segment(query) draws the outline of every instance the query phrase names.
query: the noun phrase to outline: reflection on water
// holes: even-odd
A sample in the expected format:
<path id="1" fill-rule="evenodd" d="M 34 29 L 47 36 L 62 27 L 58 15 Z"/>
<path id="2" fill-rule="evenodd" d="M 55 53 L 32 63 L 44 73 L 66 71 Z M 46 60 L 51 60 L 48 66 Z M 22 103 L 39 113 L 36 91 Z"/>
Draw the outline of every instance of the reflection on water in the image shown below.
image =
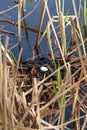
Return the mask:
<path id="1" fill-rule="evenodd" d="M 42 1 L 40 0 L 40 2 L 35 10 L 26 18 L 27 24 L 27 26 L 37 29 L 38 29 L 40 17 L 41 11 Z M 23 38 L 22 38 L 23 54 L 23 58 L 24 60 L 30 57 L 31 55 L 31 49 L 30 51 L 26 42 L 25 32 L 22 28 L 22 34 Z M 11 21 L 17 22 L 17 8 L 16 8 L 12 10 L 3 14 L 4 15 L 0 15 L 0 18 L 12 20 Z M 13 0 L 3 0 L 3 1 L 0 5 L 0 11 L 4 10 L 14 5 L 15 5 Z M 0 27 L 3 26 L 4 26 L 4 30 L 7 30 L 15 33 L 16 35 L 17 33 L 17 27 L 14 26 L 7 23 L 1 23 L 0 21 Z M 54 2 L 54 0 L 49 0 L 48 3 L 49 9 L 51 14 L 52 15 L 50 16 L 57 15 L 56 12 L 55 7 L 56 9 Z M 73 14 L 73 8 L 70 0 L 65 0 L 65 15 L 67 12 L 69 8 L 70 10 L 69 14 Z M 35 7 L 37 3 L 38 2 L 34 1 L 30 4 L 28 4 L 28 0 L 26 0 L 27 4 L 26 2 L 26 10 L 27 10 L 26 14 L 32 11 Z M 28 34 L 29 32 L 29 37 L 31 46 L 35 45 L 37 36 L 37 34 L 29 31 Z M 41 43 L 41 46 L 44 54 L 46 55 L 48 51 L 48 50 L 44 48 L 49 48 L 46 46 L 48 46 L 46 38 L 45 37 Z M 16 44 L 18 40 L 17 36 L 13 36 L 9 35 L 10 39 L 9 46 L 10 47 L 14 44 Z M 43 27 L 42 25 L 42 30 L 43 32 L 45 28 L 48 20 L 47 14 L 46 13 L 44 20 Z M 17 47 L 13 49 L 14 54 L 15 54 L 17 58 L 18 56 L 18 47 Z M 79 2 L 80 1 L 76 0 L 77 10 L 78 12 L 79 3 Z"/>

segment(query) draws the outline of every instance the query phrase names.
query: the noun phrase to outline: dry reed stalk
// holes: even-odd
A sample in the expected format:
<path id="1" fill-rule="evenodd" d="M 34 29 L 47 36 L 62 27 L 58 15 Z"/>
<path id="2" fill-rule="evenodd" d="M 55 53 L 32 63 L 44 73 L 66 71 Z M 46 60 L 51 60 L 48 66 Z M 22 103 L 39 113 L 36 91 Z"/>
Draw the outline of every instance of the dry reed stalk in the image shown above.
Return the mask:
<path id="1" fill-rule="evenodd" d="M 40 18 L 39 29 L 38 28 L 39 31 L 37 37 L 36 43 L 35 48 L 36 46 L 35 50 L 37 48 L 39 44 L 37 44 L 41 42 L 39 42 L 41 31 L 43 22 L 45 14 L 46 9 L 45 2 L 43 0 L 42 7 Z M 48 1 L 49 0 L 47 0 L 47 1 Z"/>
<path id="2" fill-rule="evenodd" d="M 72 54 L 77 51 L 77 46 L 74 47 L 76 48 L 72 48 L 74 49 L 69 52 L 68 51 L 68 55 L 67 53 L 68 57 Z M 82 45 L 82 44 L 81 42 L 79 45 L 79 49 Z M 84 40 L 85 43 L 87 41 L 86 37 Z M 84 54 L 83 56 L 85 57 Z"/>
<path id="3" fill-rule="evenodd" d="M 13 6 L 10 8 L 3 11 L 0 11 L 0 15 L 13 9 L 17 7 L 18 7 L 18 5 L 14 5 L 16 6 Z"/>
<path id="4" fill-rule="evenodd" d="M 6 51 L 6 57 L 10 63 L 12 66 L 13 64 L 13 62 L 11 58 L 10 57 Z M 1 45 L 1 51 L 3 51 L 4 53 L 5 49 L 3 45 L 2 44 L 0 40 L 0 45 L 1 43 L 0 47 Z"/>
<path id="5" fill-rule="evenodd" d="M 61 43 L 62 51 L 63 55 L 66 55 L 66 39 L 65 30 L 65 26 L 64 17 L 62 12 L 60 12 L 59 15 L 59 21 L 60 29 Z"/>
<path id="6" fill-rule="evenodd" d="M 39 130 L 35 128 L 29 128 L 28 126 L 28 128 L 23 126 L 17 125 L 11 125 L 11 128 L 15 128 L 17 130 Z"/>
<path id="7" fill-rule="evenodd" d="M 31 93 L 32 92 L 32 88 L 30 89 L 26 92 L 25 91 L 25 96 Z"/>
<path id="8" fill-rule="evenodd" d="M 37 86 L 37 82 L 36 78 L 33 78 L 33 83 L 32 96 L 32 100 L 33 102 L 35 97 L 36 97 L 37 93 L 37 89 L 36 84 Z M 34 113 L 36 115 L 34 111 L 34 103 L 32 102 L 32 110 Z"/>
<path id="9" fill-rule="evenodd" d="M 17 34 L 13 32 L 5 30 L 1 30 L 0 28 L 0 32 L 2 33 L 11 34 L 9 35 L 17 36 Z"/>
<path id="10" fill-rule="evenodd" d="M 40 117 L 39 104 L 39 94 L 41 93 L 42 89 L 42 87 L 39 88 L 39 91 L 36 87 L 36 83 L 37 85 L 36 78 L 34 78 L 33 81 L 34 81 L 33 86 L 33 95 L 31 104 L 29 106 L 29 110 L 27 107 L 26 110 L 22 118 L 20 123 L 22 124 L 24 121 L 26 117 L 30 112 L 31 110 L 32 112 L 31 113 L 34 119 L 35 117 L 36 119 L 36 121 L 38 125 L 39 129 L 43 129 L 42 128 L 40 121 Z M 36 113 L 35 110 L 35 106 L 36 108 Z M 36 115 L 37 115 L 37 116 L 36 117 Z M 31 120 L 31 119 L 30 118 L 30 120 Z"/>
<path id="11" fill-rule="evenodd" d="M 19 52 L 21 49 L 21 12 L 22 0 L 20 0 L 18 6 L 18 38 L 19 48 Z"/>
<path id="12" fill-rule="evenodd" d="M 76 18 L 78 28 L 80 36 L 83 49 L 84 55 L 86 55 L 86 52 L 84 42 L 81 31 L 79 22 L 77 13 L 75 4 L 75 0 L 72 0 L 72 3 L 74 11 Z"/>
<path id="13" fill-rule="evenodd" d="M 76 44 L 78 51 L 79 56 L 81 61 L 82 64 L 83 62 L 81 58 L 82 54 L 81 55 L 81 50 L 79 46 L 79 41 L 77 37 L 77 35 L 75 29 L 74 23 L 71 18 L 71 24 L 73 33 L 71 34 L 73 34 L 73 38 L 76 43 Z"/>
<path id="14" fill-rule="evenodd" d="M 80 46 L 78 43 L 77 47 L 77 51 L 79 54 L 79 56 L 75 58 L 77 59 L 73 59 L 73 61 L 69 60 L 68 63 L 64 62 L 64 64 L 52 73 L 42 80 L 38 82 L 36 78 L 33 79 L 33 83 L 32 88 L 28 88 L 30 89 L 25 93 L 24 93 L 21 88 L 20 92 L 17 91 L 18 87 L 16 81 L 17 74 L 21 57 L 21 50 L 19 57 L 16 69 L 13 67 L 12 74 L 13 72 L 13 79 L 10 79 L 8 72 L 7 74 L 6 62 L 6 58 L 7 46 L 4 52 L 4 59 L 3 72 L 1 70 L 2 70 L 2 57 L 1 48 L 0 51 L 0 62 L 1 60 L 0 66 L 0 76 L 4 78 L 3 79 L 3 89 L 4 109 L 4 116 L 3 115 L 0 117 L 4 117 L 4 119 L 5 130 L 9 129 L 12 130 L 24 130 L 22 129 L 29 130 L 37 130 L 37 128 L 40 130 L 45 130 L 50 129 L 61 130 L 65 129 L 70 130 L 67 126 L 68 124 L 76 122 L 75 129 L 80 129 L 80 120 L 84 118 L 84 124 L 83 122 L 82 130 L 86 128 L 87 119 L 86 110 L 86 106 L 84 106 L 86 101 L 87 95 L 83 90 L 81 87 L 81 83 L 87 78 L 87 75 L 82 75 L 82 67 L 79 67 L 83 64 L 86 65 L 86 63 L 82 63 L 86 61 L 86 55 L 84 56 L 81 55 Z M 63 82 L 60 88 L 56 88 L 58 89 L 58 92 L 52 97 L 48 99 L 51 99 L 43 103 L 40 98 L 42 93 L 43 96 L 44 95 L 44 91 L 48 94 L 53 94 L 52 83 L 48 84 L 44 82 L 48 82 L 48 78 L 50 81 L 50 78 L 55 76 L 56 73 L 60 70 L 65 70 L 65 68 L 67 68 L 67 72 L 65 78 L 64 76 Z M 64 121 L 64 108 L 68 109 L 66 108 L 70 105 L 72 105 L 72 112 L 69 119 L 65 122 Z M 25 97 L 27 93 L 32 93 L 32 101 L 27 105 Z M 51 26 L 54 27 L 52 18 L 50 16 L 49 11 L 47 5 L 45 5 L 49 16 Z M 76 67 L 77 66 L 73 63 L 76 62 L 81 65 L 76 68 L 76 72 L 72 72 L 72 67 Z M 56 101 L 61 98 L 61 105 L 56 107 L 55 109 Z M 80 111 L 82 110 L 83 111 L 85 115 L 84 116 L 80 116 Z M 77 81 L 76 80 L 76 75 L 77 75 L 79 74 Z M 67 97 L 66 101 L 63 100 L 65 96 Z M 54 29 L 54 34 L 56 33 L 55 28 L 51 28 Z M 45 86 L 46 90 L 43 90 L 43 86 Z M 23 87 L 23 81 L 20 86 Z M 79 90 L 80 91 L 82 91 L 80 96 Z M 47 4 L 45 0 L 44 1 L 44 3 Z M 8 90 L 7 86 L 8 84 L 9 88 Z M 28 125 L 25 125 L 27 121 Z M 76 36 L 76 41 L 78 42 Z M 58 122 L 56 126 L 55 123 Z M 0 106 L 1 111 L 2 113 L 2 110 Z M 11 111 L 8 110 L 11 108 Z M 31 124 L 35 124 L 34 126 Z M 2 76 L 2 72 L 3 74 L 3 76 Z M 8 39 L 7 42 L 8 44 Z M 2 105 L 2 100 L 1 103 Z M 43 114 L 44 111 L 44 116 Z"/>
<path id="15" fill-rule="evenodd" d="M 53 125 L 41 119 L 41 123 L 44 124 L 43 129 L 44 130 L 46 130 L 45 126 L 47 126 L 48 129 L 53 128 Z"/>
<path id="16" fill-rule="evenodd" d="M 81 130 L 85 130 L 86 129 L 87 119 L 87 113 L 86 116 L 84 120 L 83 126 L 82 126 Z"/>
<path id="17" fill-rule="evenodd" d="M 79 88 L 80 87 L 78 87 L 74 89 L 74 93 L 73 97 L 74 95 L 73 99 L 74 97 L 73 102 L 74 100 L 72 108 L 72 112 L 73 114 L 75 110 L 77 105 L 77 101 L 79 94 L 78 96 Z"/>
<path id="18" fill-rule="evenodd" d="M 0 40 L 0 86 L 1 84 L 0 93 L 0 107 L 2 103 L 2 55 L 1 42 L 1 38 Z"/>
<path id="19" fill-rule="evenodd" d="M 7 124 L 8 123 L 7 116 L 7 72 L 6 59 L 6 54 L 9 40 L 8 35 L 6 38 L 5 48 L 4 55 L 3 68 L 3 80 L 2 89 L 3 95 L 2 96 L 3 104 L 4 118 L 4 130 L 7 130 L 8 129 Z"/>
<path id="20" fill-rule="evenodd" d="M 39 46 L 42 40 L 45 36 L 46 34 L 46 30 L 45 30 L 42 35 L 38 41 L 38 46 Z"/>
<path id="21" fill-rule="evenodd" d="M 80 120 L 76 121 L 76 125 L 75 123 L 77 129 L 81 128 L 80 127 Z M 77 113 L 76 118 L 79 118 L 80 116 L 80 108 Z"/>
<path id="22" fill-rule="evenodd" d="M 19 66 L 21 60 L 22 50 L 23 50 L 22 47 L 19 54 L 16 70 L 13 64 L 12 69 L 13 79 L 13 83 L 12 87 L 13 85 L 12 90 L 12 106 L 13 108 L 14 100 L 14 95 L 15 97 L 14 93 L 15 95 L 16 83 L 16 78 Z"/>
<path id="23" fill-rule="evenodd" d="M 78 96 L 79 89 L 79 85 L 74 91 L 73 99 L 74 97 L 73 101 L 74 101 L 72 105 L 72 113 L 74 113 L 77 106 L 77 101 L 79 94 Z M 79 124 L 77 120 L 75 123 L 75 128 L 78 129 L 79 128 Z M 77 113 L 79 112 L 77 112 L 76 111 L 74 119 L 75 118 L 79 118 Z M 79 109 L 77 110 L 79 111 Z"/>
<path id="24" fill-rule="evenodd" d="M 72 121 L 72 122 L 79 121 L 81 120 L 79 119 L 83 117 L 84 119 L 85 117 L 86 116 L 79 117 L 81 116 L 74 118 L 76 115 L 76 114 L 80 109 L 81 105 L 85 100 L 87 97 L 86 93 L 85 96 L 83 98 L 74 111 L 74 112 L 71 116 L 66 123 Z M 78 119 L 78 120 L 77 121 L 77 119 Z M 76 125 L 77 125 L 77 124 L 76 123 Z"/>
<path id="25" fill-rule="evenodd" d="M 58 126 L 54 126 L 54 128 L 61 128 L 62 126 L 62 125 L 65 126 L 71 123 L 77 121 L 75 120 L 79 120 L 85 118 L 87 116 L 81 116 L 78 118 L 72 119 L 72 120 L 61 125 Z"/>
<path id="26" fill-rule="evenodd" d="M 58 115 L 58 125 L 63 124 L 64 123 L 64 118 L 65 118 L 65 107 L 66 107 L 66 101 L 65 102 L 66 94 L 62 95 L 60 98 L 58 98 L 58 100 L 61 100 L 61 103 L 59 103 L 59 115 Z M 59 95 L 62 93 L 62 91 L 65 91 L 65 86 L 62 89 L 60 85 L 60 89 L 58 89 Z M 61 130 L 64 130 L 64 127 L 62 125 Z M 61 90 L 63 90 L 61 91 Z"/>
<path id="27" fill-rule="evenodd" d="M 81 61 L 82 71 L 85 76 L 86 74 L 86 68 L 84 63 L 85 63 L 82 58 L 81 49 L 79 47 L 79 43 L 76 33 L 73 21 L 71 19 L 72 30 L 73 28 L 74 39 L 76 43 L 78 51 L 79 57 Z M 87 79 L 85 79 L 86 81 L 87 83 Z M 86 55 L 85 54 L 85 56 L 86 56 Z M 86 59 L 85 60 L 86 62 Z"/>
<path id="28" fill-rule="evenodd" d="M 39 94 L 40 94 L 43 88 L 43 86 L 41 85 L 38 91 L 38 92 L 39 93 L 35 95 L 33 94 L 34 95 L 32 100 L 29 107 L 32 108 L 32 105 L 34 107 L 36 102 L 38 98 L 38 94 Z M 37 85 L 37 87 L 38 87 L 38 86 Z M 36 114 L 35 113 L 35 115 L 36 115 Z"/>
<path id="29" fill-rule="evenodd" d="M 3 89 L 2 83 L 3 84 L 3 65 L 2 65 L 2 49 L 1 49 L 1 41 L 0 41 L 0 121 L 1 121 L 2 125 L 4 127 L 4 115 L 3 115 L 3 109 L 2 108 L 3 108 L 2 103 L 3 102 L 2 97 L 3 96 L 2 89 Z M 0 39 L 1 40 L 1 39 Z"/>
<path id="30" fill-rule="evenodd" d="M 15 92 L 16 91 L 16 88 L 17 86 L 16 86 L 16 76 L 18 71 L 18 67 L 20 62 L 20 57 L 21 57 L 22 49 L 21 50 L 19 55 L 18 62 L 17 62 L 17 68 L 15 69 L 15 66 L 14 65 L 12 65 L 12 77 L 13 77 L 12 82 L 11 82 L 11 88 L 10 89 L 12 89 L 10 90 L 9 99 L 10 99 L 10 105 L 9 106 L 10 106 L 10 112 L 9 112 L 9 115 L 10 115 L 10 121 L 11 121 L 11 123 L 13 125 L 15 124 L 15 121 L 17 123 L 16 119 L 16 120 L 14 115 L 15 102 L 14 102 L 15 95 L 18 95 Z M 15 128 L 12 128 L 13 130 L 15 130 Z M 10 127 L 10 124 L 9 124 L 9 127 Z M 11 105 L 11 106 L 10 105 Z M 9 107 L 8 107 L 9 108 Z"/>
<path id="31" fill-rule="evenodd" d="M 65 0 L 63 0 L 62 3 L 62 11 L 64 15 L 64 11 L 65 7 L 64 9 L 65 4 Z"/>
<path id="32" fill-rule="evenodd" d="M 72 85 L 70 86 L 71 85 L 68 86 L 67 84 L 67 88 L 64 92 L 63 91 L 60 95 L 58 91 L 53 98 L 50 100 L 52 101 L 50 101 L 39 110 L 41 111 L 45 109 L 49 106 L 59 98 L 65 94 L 70 91 L 76 86 L 78 87 L 79 83 L 81 83 L 82 80 L 83 82 L 87 77 L 87 75 L 83 77 L 80 79 L 80 81 L 78 81 Z M 63 83 L 62 88 L 65 87 L 65 83 L 64 85 Z M 70 79 L 69 78 L 69 80 L 70 80 Z M 67 82 L 68 82 L 68 81 L 67 80 Z"/>
<path id="33" fill-rule="evenodd" d="M 52 60 L 55 61 L 55 59 L 52 46 L 51 34 L 50 31 L 51 33 L 50 28 L 49 21 L 46 28 L 48 29 L 46 29 L 47 31 L 47 36 L 49 45 L 50 51 L 50 55 Z"/>
<path id="34" fill-rule="evenodd" d="M 45 0 L 44 0 L 46 9 L 48 16 L 49 20 L 51 24 L 52 29 L 56 40 L 61 54 L 63 61 L 66 67 L 67 68 L 65 59 L 63 54 L 62 51 L 58 38 L 53 24 L 49 10 L 47 5 L 47 1 Z"/>
<path id="35" fill-rule="evenodd" d="M 42 89 L 44 87 L 40 87 L 39 89 L 37 86 L 37 81 L 35 77 L 33 80 L 34 84 L 33 82 L 34 89 L 33 87 L 34 91 L 34 94 L 37 95 L 36 106 L 36 114 L 37 112 L 36 116 L 37 114 L 36 121 L 37 119 L 38 129 L 41 130 L 42 128 L 42 127 L 40 119 L 41 118 L 40 115 L 40 104 L 39 91 L 40 88 Z M 41 91 L 41 90 L 40 89 L 40 91 Z"/>
<path id="36" fill-rule="evenodd" d="M 36 29 L 32 28 L 28 26 L 22 25 L 21 23 L 21 28 L 31 31 L 35 33 L 39 33 L 40 32 Z M 18 23 L 16 23 L 10 20 L 5 19 L 1 19 L 0 17 L 0 22 L 5 22 L 11 24 L 15 26 L 18 26 Z M 41 31 L 40 33 L 42 34 L 45 33 Z"/>

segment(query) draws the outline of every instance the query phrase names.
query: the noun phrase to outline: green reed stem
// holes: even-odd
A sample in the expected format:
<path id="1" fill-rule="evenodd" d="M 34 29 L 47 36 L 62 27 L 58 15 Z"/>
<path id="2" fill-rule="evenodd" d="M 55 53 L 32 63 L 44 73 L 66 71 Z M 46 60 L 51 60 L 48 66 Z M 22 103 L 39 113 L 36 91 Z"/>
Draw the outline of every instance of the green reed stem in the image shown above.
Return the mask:
<path id="1" fill-rule="evenodd" d="M 22 0 L 22 16 L 25 17 L 26 7 L 26 0 Z M 28 34 L 28 30 L 25 29 L 26 40 L 28 44 L 29 49 L 30 47 L 29 37 Z M 23 19 L 24 26 L 27 26 L 26 19 Z"/>

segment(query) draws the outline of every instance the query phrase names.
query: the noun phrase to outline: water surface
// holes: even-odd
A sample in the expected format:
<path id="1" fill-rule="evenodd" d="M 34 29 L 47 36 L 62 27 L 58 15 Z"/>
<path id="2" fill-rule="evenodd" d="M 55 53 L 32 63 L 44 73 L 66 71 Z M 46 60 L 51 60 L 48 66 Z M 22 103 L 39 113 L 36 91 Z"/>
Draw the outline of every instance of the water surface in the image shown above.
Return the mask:
<path id="1" fill-rule="evenodd" d="M 40 2 L 35 11 L 32 12 L 34 13 L 32 13 L 26 18 L 27 26 L 31 27 L 35 29 L 38 29 L 39 25 L 41 10 L 42 5 L 42 1 L 40 0 Z M 25 38 L 22 38 L 23 55 L 23 60 L 25 60 L 32 56 L 31 51 L 32 50 L 28 48 L 28 44 L 27 43 L 24 29 L 22 29 L 22 36 Z M 1 15 L 0 14 L 0 18 L 7 19 L 12 21 L 17 22 L 17 8 L 14 9 Z M 9 8 L 10 7 L 14 5 L 14 1 L 10 0 L 3 0 L 3 1 L 0 5 L 0 11 L 2 11 Z M 8 31 L 15 32 L 13 33 L 17 34 L 17 27 L 14 26 L 7 23 L 1 23 L 0 21 L 0 27 L 4 26 L 3 27 L 3 29 Z M 67 13 L 68 9 L 70 10 L 69 13 L 71 15 L 75 14 L 74 13 L 72 4 L 71 0 L 65 0 L 65 11 L 64 9 L 65 14 Z M 57 15 L 56 11 L 55 7 L 56 8 L 54 0 L 48 0 L 48 5 L 51 15 L 51 16 L 56 15 Z M 33 45 L 35 45 L 37 37 L 37 34 L 29 31 L 28 30 L 29 40 L 31 47 L 31 49 Z M 42 49 L 43 55 L 47 55 L 48 51 L 48 45 L 47 40 L 48 39 L 44 38 L 41 43 L 41 47 Z M 32 11 L 35 7 L 37 3 L 38 2 L 34 2 L 34 1 L 30 4 L 29 5 L 27 0 L 26 1 L 26 14 Z M 14 45 L 17 44 L 18 40 L 18 37 L 16 36 L 9 35 L 10 39 L 9 44 L 9 48 Z M 42 30 L 43 32 L 47 24 L 48 20 L 48 17 L 46 12 L 44 19 L 44 22 L 42 28 Z M 18 57 L 19 51 L 18 47 L 16 47 L 13 49 L 12 50 L 16 57 Z M 78 0 L 74 0 L 76 1 L 77 12 L 79 7 L 79 2 Z M 2 41 L 4 42 L 4 37 L 2 37 Z"/>

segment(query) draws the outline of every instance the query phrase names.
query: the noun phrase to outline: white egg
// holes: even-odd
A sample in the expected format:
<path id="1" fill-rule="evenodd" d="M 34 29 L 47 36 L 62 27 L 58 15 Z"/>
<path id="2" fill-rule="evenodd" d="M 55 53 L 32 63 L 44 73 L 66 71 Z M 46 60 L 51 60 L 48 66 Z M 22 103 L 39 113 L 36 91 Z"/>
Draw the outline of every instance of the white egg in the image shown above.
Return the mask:
<path id="1" fill-rule="evenodd" d="M 48 71 L 48 68 L 44 66 L 43 66 L 39 69 L 44 72 Z"/>

